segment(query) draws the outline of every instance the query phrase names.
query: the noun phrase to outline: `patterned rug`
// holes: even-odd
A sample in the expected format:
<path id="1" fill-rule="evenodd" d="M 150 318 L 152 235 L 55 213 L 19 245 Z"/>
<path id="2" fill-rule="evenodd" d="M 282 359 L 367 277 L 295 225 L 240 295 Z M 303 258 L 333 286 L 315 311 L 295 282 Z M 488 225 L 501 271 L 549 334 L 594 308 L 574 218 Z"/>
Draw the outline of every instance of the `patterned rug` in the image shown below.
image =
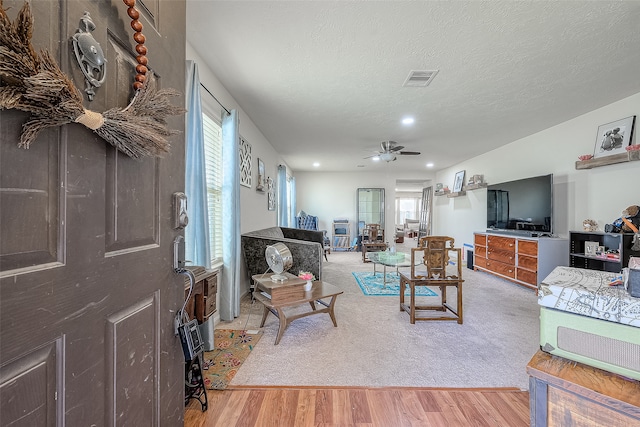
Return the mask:
<path id="1" fill-rule="evenodd" d="M 377 272 L 374 276 L 373 272 L 354 272 L 352 273 L 363 293 L 369 296 L 388 296 L 399 295 L 399 277 L 395 272 L 386 274 L 386 285 L 383 286 L 383 272 Z M 416 287 L 416 296 L 436 296 L 437 294 L 427 287 L 421 286 Z M 409 289 L 405 290 L 405 295 L 409 295 Z"/>
<path id="2" fill-rule="evenodd" d="M 206 388 L 211 389 L 222 390 L 226 388 L 241 366 L 262 336 L 262 332 L 255 334 L 248 333 L 242 330 L 218 329 L 214 329 L 214 340 L 215 350 L 204 352 L 203 359 L 203 371 L 204 381 Z"/>

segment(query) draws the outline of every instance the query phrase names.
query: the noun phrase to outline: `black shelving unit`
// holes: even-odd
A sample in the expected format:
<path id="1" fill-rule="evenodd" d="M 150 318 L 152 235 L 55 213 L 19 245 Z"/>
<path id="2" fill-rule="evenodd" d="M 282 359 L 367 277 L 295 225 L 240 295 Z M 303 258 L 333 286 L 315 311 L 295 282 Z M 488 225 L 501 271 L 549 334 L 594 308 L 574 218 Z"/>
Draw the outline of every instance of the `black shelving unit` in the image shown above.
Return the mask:
<path id="1" fill-rule="evenodd" d="M 633 233 L 608 233 L 602 232 L 570 231 L 570 254 L 569 258 L 571 267 L 588 269 L 618 273 L 622 271 L 623 268 L 628 266 L 630 256 L 636 256 L 640 257 L 640 251 L 633 251 L 631 248 L 633 244 Z M 599 246 L 604 246 L 606 250 L 618 250 L 619 258 L 611 258 L 604 255 L 589 255 L 585 254 L 585 242 L 597 242 Z"/>

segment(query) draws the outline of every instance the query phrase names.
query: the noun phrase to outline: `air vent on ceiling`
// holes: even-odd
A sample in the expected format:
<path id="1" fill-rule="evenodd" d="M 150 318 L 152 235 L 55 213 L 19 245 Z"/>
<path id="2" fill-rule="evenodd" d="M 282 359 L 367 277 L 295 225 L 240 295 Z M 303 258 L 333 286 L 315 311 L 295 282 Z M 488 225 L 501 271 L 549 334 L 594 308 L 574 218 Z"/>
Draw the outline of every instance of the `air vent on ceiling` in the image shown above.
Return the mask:
<path id="1" fill-rule="evenodd" d="M 438 72 L 438 70 L 411 70 L 408 76 L 403 85 L 403 86 L 408 87 L 424 87 L 429 85 L 434 78 Z"/>

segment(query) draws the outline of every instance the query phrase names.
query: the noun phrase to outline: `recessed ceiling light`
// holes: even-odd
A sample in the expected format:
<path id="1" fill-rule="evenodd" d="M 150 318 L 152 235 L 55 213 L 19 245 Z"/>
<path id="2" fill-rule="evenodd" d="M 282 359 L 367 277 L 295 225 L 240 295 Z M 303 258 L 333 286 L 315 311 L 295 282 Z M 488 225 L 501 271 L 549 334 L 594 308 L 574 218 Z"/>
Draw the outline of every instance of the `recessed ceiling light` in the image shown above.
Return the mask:
<path id="1" fill-rule="evenodd" d="M 427 162 L 426 167 L 431 168 L 435 165 L 432 163 L 428 163 Z"/>
<path id="2" fill-rule="evenodd" d="M 320 165 L 320 163 L 318 162 L 314 162 L 313 165 L 315 167 L 319 167 Z"/>
<path id="3" fill-rule="evenodd" d="M 378 162 L 376 161 L 380 161 L 380 157 L 379 156 L 376 156 L 372 157 L 372 160 Z"/>
<path id="4" fill-rule="evenodd" d="M 411 117 L 407 117 L 401 120 L 404 125 L 409 125 L 414 123 L 415 119 Z"/>

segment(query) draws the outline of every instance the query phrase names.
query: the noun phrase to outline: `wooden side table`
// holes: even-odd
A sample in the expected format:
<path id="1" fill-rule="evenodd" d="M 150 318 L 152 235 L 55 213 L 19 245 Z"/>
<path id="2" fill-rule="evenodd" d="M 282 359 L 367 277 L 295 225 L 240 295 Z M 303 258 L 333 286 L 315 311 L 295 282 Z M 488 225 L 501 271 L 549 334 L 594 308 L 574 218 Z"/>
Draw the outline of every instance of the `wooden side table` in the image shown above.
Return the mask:
<path id="1" fill-rule="evenodd" d="M 279 328 L 274 345 L 278 344 L 285 330 L 292 321 L 307 316 L 324 313 L 328 313 L 335 328 L 337 324 L 334 309 L 337 296 L 343 293 L 341 289 L 328 283 L 320 281 L 314 281 L 311 291 L 304 291 L 305 281 L 299 279 L 289 273 L 284 273 L 290 279 L 282 283 L 271 282 L 270 275 L 255 275 L 251 277 L 255 282 L 259 292 L 254 292 L 254 298 L 263 304 L 264 308 L 260 327 L 264 326 L 267 317 L 270 312 L 279 319 Z M 284 308 L 302 305 L 307 303 L 310 305 L 311 311 L 304 312 L 289 316 L 285 313 Z M 324 309 L 316 309 L 315 303 L 323 305 Z M 322 300 L 330 298 L 328 303 Z"/>
<path id="2" fill-rule="evenodd" d="M 640 426 L 640 382 L 622 377 L 609 372 L 540 351 L 533 356 L 526 369 L 529 375 L 530 411 L 530 425 L 535 427 L 552 426 L 600 426 L 615 427 Z"/>

